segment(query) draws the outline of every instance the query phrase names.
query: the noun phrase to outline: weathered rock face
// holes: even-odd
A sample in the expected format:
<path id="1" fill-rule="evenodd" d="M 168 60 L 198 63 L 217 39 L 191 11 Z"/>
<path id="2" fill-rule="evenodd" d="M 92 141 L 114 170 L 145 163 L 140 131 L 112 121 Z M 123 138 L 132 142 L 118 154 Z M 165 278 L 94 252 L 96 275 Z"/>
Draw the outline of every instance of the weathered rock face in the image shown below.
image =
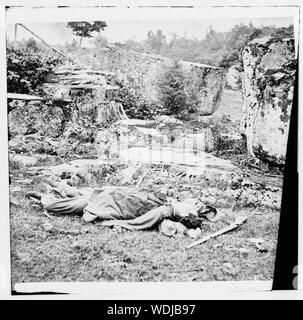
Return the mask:
<path id="1" fill-rule="evenodd" d="M 171 59 L 160 56 L 152 55 L 120 48 L 113 51 L 102 51 L 98 57 L 98 62 L 100 65 L 101 69 L 108 70 L 120 74 L 121 79 L 126 80 L 130 86 L 139 92 L 150 101 L 155 102 L 159 102 L 159 80 L 173 63 Z M 207 115 L 211 114 L 218 108 L 222 90 L 225 84 L 225 71 L 221 68 L 195 63 L 180 61 L 182 68 L 185 81 L 185 90 L 190 98 L 196 101 L 196 105 L 197 113 L 201 115 Z"/>
<path id="2" fill-rule="evenodd" d="M 241 81 L 242 75 L 240 71 L 239 70 L 239 66 L 237 65 L 232 65 L 228 70 L 226 74 L 226 86 L 234 90 L 240 90 L 241 88 Z"/>
<path id="3" fill-rule="evenodd" d="M 294 43 L 293 39 L 277 39 L 269 37 L 254 39 L 244 49 L 242 53 L 244 72 L 242 81 L 244 102 L 241 128 L 247 139 L 248 152 L 265 160 L 278 164 L 283 164 L 285 160 L 291 110 L 292 106 L 295 76 L 296 70 L 296 63 Z"/>
<path id="4" fill-rule="evenodd" d="M 97 128 L 103 127 L 122 119 L 128 119 L 121 104 L 114 102 L 115 94 L 119 88 L 110 84 L 107 78 L 107 74 L 103 71 L 77 67 L 73 65 L 63 65 L 56 70 L 52 82 L 44 84 L 44 90 L 47 95 L 46 97 L 40 97 L 11 93 L 8 97 L 9 105 L 9 128 L 10 140 L 9 144 L 11 151 L 17 152 L 54 154 L 62 156 L 66 156 L 75 152 L 81 154 L 92 153 L 90 145 L 94 140 Z"/>
<path id="5" fill-rule="evenodd" d="M 73 120 L 76 121 L 76 118 L 82 118 L 86 115 L 90 116 L 92 123 L 103 124 L 114 118 L 114 121 L 120 120 L 120 118 L 127 118 L 123 109 L 120 113 L 119 110 L 120 106 L 113 105 L 113 101 L 115 97 L 115 93 L 120 87 L 110 85 L 107 78 L 106 73 L 100 70 L 96 70 L 65 65 L 55 71 L 55 78 L 52 83 L 48 83 L 44 84 L 44 90 L 48 95 L 54 99 L 68 101 L 72 103 L 76 106 Z M 117 111 L 113 109 L 117 109 L 118 116 L 116 118 L 114 112 Z"/>
<path id="6" fill-rule="evenodd" d="M 28 102 L 20 100 L 13 100 L 10 104 L 11 110 L 8 115 L 8 120 L 10 137 L 13 138 L 18 135 L 24 135 L 33 134 L 38 132 L 42 135 L 47 135 L 54 138 L 59 137 L 62 133 L 65 121 L 64 117 L 64 113 L 61 107 L 55 103 L 51 106 L 46 104 L 39 101 L 32 101 Z"/>

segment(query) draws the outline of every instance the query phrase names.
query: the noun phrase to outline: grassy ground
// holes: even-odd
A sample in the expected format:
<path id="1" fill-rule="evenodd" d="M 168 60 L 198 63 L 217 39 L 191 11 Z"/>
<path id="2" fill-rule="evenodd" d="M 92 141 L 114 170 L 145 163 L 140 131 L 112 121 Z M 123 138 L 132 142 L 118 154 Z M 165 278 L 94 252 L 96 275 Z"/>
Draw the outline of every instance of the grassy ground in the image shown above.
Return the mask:
<path id="1" fill-rule="evenodd" d="M 230 280 L 263 280 L 272 278 L 273 272 L 279 217 L 279 211 L 275 208 L 264 205 L 240 203 L 233 212 L 228 200 L 221 202 L 220 211 L 222 215 L 221 219 L 215 223 L 205 222 L 202 227 L 203 234 L 209 234 L 227 225 L 234 220 L 237 215 L 245 215 L 249 218 L 247 222 L 237 230 L 190 249 L 184 248 L 193 240 L 185 236 L 169 238 L 160 234 L 156 231 L 124 231 L 120 229 L 110 229 L 102 226 L 97 222 L 90 224 L 85 224 L 79 216 L 56 216 L 48 217 L 38 208 L 33 208 L 25 197 L 24 190 L 28 190 L 28 186 L 19 190 L 12 182 L 12 187 L 14 198 L 20 206 L 11 205 L 11 246 L 12 268 L 12 282 L 55 281 L 193 281 Z M 185 186 L 183 180 L 175 181 L 174 186 L 178 194 L 182 194 L 185 190 L 193 194 L 198 193 Z M 252 238 L 263 238 L 264 252 L 258 251 L 255 245 L 248 240 Z M 40 180 L 36 178 L 30 184 L 30 188 L 40 190 Z M 19 169 L 23 174 L 23 179 L 28 178 L 24 169 Z M 213 196 L 215 203 L 220 194 Z M 173 177 L 168 183 L 173 186 Z M 146 181 L 147 186 L 151 181 Z"/>
<path id="2" fill-rule="evenodd" d="M 184 247 L 194 240 L 184 236 L 169 238 L 155 231 L 125 231 L 115 228 L 111 229 L 101 226 L 97 221 L 92 224 L 85 224 L 79 216 L 47 216 L 38 208 L 32 207 L 24 194 L 30 189 L 41 190 L 41 177 L 29 175 L 28 169 L 14 164 L 11 168 L 12 181 L 11 186 L 12 201 L 10 213 L 11 223 L 11 242 L 12 284 L 19 282 L 74 281 L 201 281 L 224 280 L 269 280 L 273 277 L 275 254 L 279 221 L 279 204 L 281 185 L 279 178 L 271 177 L 270 185 L 279 186 L 279 191 L 268 192 L 265 186 L 256 186 L 246 189 L 239 201 L 238 205 L 232 210 L 238 190 L 230 190 L 230 184 L 216 181 L 208 181 L 202 178 L 190 181 L 175 178 L 172 171 L 165 168 L 166 175 L 154 174 L 146 175 L 141 187 L 147 190 L 154 186 L 167 186 L 173 190 L 175 197 L 204 195 L 209 203 L 219 208 L 222 215 L 220 220 L 213 223 L 205 221 L 202 227 L 203 236 L 212 233 L 233 222 L 236 216 L 243 215 L 248 216 L 248 221 L 238 229 L 190 249 Z M 240 94 L 230 90 L 225 92 L 222 98 L 224 105 L 213 115 L 219 118 L 228 114 L 236 127 L 239 120 L 240 108 L 242 104 Z M 258 182 L 265 177 L 261 173 L 251 170 L 250 175 Z M 259 250 L 250 239 L 263 239 Z"/>

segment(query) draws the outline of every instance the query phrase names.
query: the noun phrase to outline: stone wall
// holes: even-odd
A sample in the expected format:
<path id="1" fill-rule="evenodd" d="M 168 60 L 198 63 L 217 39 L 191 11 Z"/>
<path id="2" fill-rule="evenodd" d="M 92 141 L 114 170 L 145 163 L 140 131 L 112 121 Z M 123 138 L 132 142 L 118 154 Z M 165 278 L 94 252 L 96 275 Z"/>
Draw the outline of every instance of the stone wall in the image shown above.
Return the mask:
<path id="1" fill-rule="evenodd" d="M 294 85 L 296 69 L 296 63 L 294 43 L 293 39 L 279 39 L 271 37 L 263 37 L 265 38 L 255 39 L 248 44 L 244 49 L 242 53 L 244 71 L 242 81 L 244 102 L 241 129 L 247 138 L 248 152 L 270 162 L 281 165 L 285 162 L 286 150 L 293 97 Z"/>
<path id="2" fill-rule="evenodd" d="M 9 143 L 10 151 L 17 152 L 34 153 L 44 153 L 63 156 L 77 152 L 83 154 L 88 154 L 93 148 L 92 141 L 93 143 L 98 128 L 121 119 L 127 118 L 122 107 L 114 102 L 112 99 L 119 87 L 111 85 L 103 72 L 99 70 L 94 70 L 86 68 L 81 68 L 71 65 L 64 65 L 57 68 L 51 81 L 42 85 L 46 94 L 44 97 L 39 97 L 24 95 L 14 95 L 9 98 L 9 135 L 10 139 Z"/>
<path id="3" fill-rule="evenodd" d="M 152 102 L 159 102 L 159 93 L 160 79 L 172 64 L 174 60 L 160 56 L 143 53 L 139 53 L 122 47 L 111 50 L 102 50 L 95 59 L 95 63 L 102 69 L 116 73 L 122 79 L 127 81 L 131 87 L 137 90 Z M 187 95 L 196 101 L 197 114 L 202 115 L 207 115 L 211 114 L 218 108 L 222 90 L 225 84 L 225 72 L 222 68 L 184 61 L 180 61 L 182 67 L 185 80 L 185 88 Z"/>

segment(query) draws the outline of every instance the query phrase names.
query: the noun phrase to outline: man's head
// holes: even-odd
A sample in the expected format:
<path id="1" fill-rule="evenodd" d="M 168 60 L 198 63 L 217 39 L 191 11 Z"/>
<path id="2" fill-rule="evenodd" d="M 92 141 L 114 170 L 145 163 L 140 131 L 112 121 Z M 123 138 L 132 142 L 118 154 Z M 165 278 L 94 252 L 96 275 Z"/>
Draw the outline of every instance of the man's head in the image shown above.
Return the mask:
<path id="1" fill-rule="evenodd" d="M 202 202 L 197 199 L 193 198 L 186 198 L 185 200 L 181 201 L 173 200 L 172 202 L 172 206 L 174 211 L 174 215 L 181 218 L 187 217 L 191 215 L 194 216 L 198 217 L 198 213 L 202 205 Z"/>
<path id="2" fill-rule="evenodd" d="M 174 215 L 177 217 L 182 218 L 188 217 L 205 218 L 211 221 L 215 221 L 217 217 L 217 209 L 211 206 L 205 205 L 199 200 L 195 198 L 186 198 L 185 200 L 181 201 L 173 200 L 172 202 L 172 206 L 174 211 Z"/>

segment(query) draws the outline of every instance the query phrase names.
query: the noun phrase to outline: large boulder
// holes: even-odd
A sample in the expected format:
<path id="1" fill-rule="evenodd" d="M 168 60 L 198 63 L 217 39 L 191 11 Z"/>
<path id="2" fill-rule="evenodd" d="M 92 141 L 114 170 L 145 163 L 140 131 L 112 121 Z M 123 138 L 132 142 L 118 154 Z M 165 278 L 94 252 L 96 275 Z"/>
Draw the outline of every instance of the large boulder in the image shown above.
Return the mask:
<path id="1" fill-rule="evenodd" d="M 139 92 L 151 102 L 160 103 L 160 91 L 161 81 L 158 80 L 163 78 L 163 74 L 168 71 L 174 62 L 173 60 L 162 56 L 136 52 L 123 47 L 118 47 L 113 50 L 103 50 L 98 57 L 98 62 L 101 68 L 115 73 L 120 74 L 119 78 L 127 82 L 131 87 Z M 225 85 L 225 70 L 218 67 L 184 61 L 180 61 L 184 78 L 184 85 L 186 93 L 196 102 L 195 108 L 200 115 L 208 115 L 213 113 L 219 106 L 222 90 Z"/>
<path id="2" fill-rule="evenodd" d="M 286 150 L 293 96 L 296 67 L 296 62 L 294 40 L 289 38 L 264 37 L 252 41 L 244 48 L 242 54 L 244 71 L 242 83 L 244 100 L 242 122 L 241 126 L 242 132 L 246 135 L 248 151 L 251 155 L 255 155 L 264 160 L 280 165 L 284 164 L 285 160 Z"/>

